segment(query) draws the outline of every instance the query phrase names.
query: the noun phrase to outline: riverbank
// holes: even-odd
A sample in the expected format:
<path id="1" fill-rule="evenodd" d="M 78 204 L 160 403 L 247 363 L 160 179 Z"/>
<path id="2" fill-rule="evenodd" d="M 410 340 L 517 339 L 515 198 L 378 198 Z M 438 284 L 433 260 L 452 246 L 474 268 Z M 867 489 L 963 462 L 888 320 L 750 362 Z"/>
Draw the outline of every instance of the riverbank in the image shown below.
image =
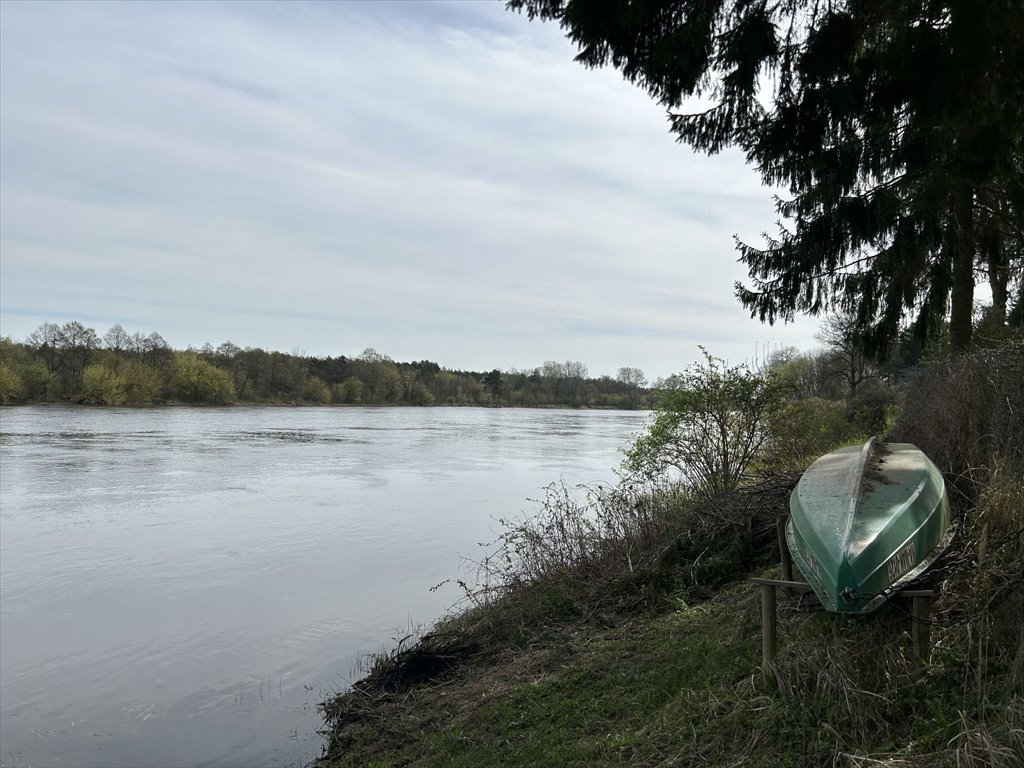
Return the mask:
<path id="1" fill-rule="evenodd" d="M 947 567 L 936 609 L 931 660 L 923 664 L 913 657 L 908 607 L 895 600 L 869 619 L 846 619 L 812 609 L 794 597 L 779 598 L 781 649 L 771 677 L 762 677 L 760 666 L 760 603 L 748 576 L 779 577 L 777 566 L 761 567 L 762 552 L 702 600 L 690 560 L 664 555 L 602 600 L 581 583 L 573 593 L 554 579 L 442 623 L 417 646 L 393 652 L 350 692 L 324 703 L 330 742 L 320 768 L 351 766 L 721 765 L 768 766 L 1019 766 L 1024 756 L 1024 602 L 1019 588 L 1024 514 L 1013 500 L 1024 489 L 1019 465 L 998 467 L 969 519 L 985 523 L 966 523 Z"/>
<path id="2" fill-rule="evenodd" d="M 508 525 L 499 550 L 481 566 L 484 587 L 466 588 L 468 610 L 441 621 L 417 645 L 400 644 L 347 692 L 323 702 L 328 742 L 320 767 L 383 766 L 843 766 L 1019 768 L 1024 762 L 1024 506 L 1024 445 L 1020 440 L 1024 355 L 1013 351 L 951 360 L 929 370 L 915 381 L 889 437 L 918 446 L 944 470 L 957 533 L 942 562 L 927 575 L 938 592 L 931 617 L 931 654 L 925 662 L 914 655 L 909 608 L 896 598 L 868 617 L 830 615 L 794 595 L 779 595 L 779 654 L 765 676 L 760 657 L 760 605 L 751 577 L 780 577 L 776 519 L 788 511 L 788 498 L 800 472 L 769 474 L 732 492 L 703 496 L 672 486 L 611 488 L 580 501 L 564 491 L 549 496 L 536 519 Z"/>

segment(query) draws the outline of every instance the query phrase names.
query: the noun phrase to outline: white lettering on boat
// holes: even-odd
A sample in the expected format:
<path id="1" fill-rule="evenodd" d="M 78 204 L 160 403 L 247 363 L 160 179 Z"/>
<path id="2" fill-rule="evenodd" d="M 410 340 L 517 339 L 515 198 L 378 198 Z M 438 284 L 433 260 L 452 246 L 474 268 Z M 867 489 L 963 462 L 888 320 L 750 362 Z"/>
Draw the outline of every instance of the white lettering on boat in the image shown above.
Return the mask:
<path id="1" fill-rule="evenodd" d="M 901 576 L 912 568 L 916 563 L 916 550 L 914 541 L 912 540 L 891 558 L 887 565 L 888 576 L 890 583 L 894 582 Z"/>
<path id="2" fill-rule="evenodd" d="M 805 556 L 813 569 L 815 574 L 820 581 L 821 578 L 821 571 L 819 563 L 809 547 L 805 546 Z"/>

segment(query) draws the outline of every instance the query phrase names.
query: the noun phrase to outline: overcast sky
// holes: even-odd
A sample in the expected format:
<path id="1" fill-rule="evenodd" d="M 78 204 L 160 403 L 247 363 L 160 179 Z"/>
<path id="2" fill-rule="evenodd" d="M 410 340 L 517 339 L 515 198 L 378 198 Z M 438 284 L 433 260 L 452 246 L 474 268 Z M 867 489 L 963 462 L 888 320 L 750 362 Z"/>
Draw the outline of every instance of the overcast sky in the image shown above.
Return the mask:
<path id="1" fill-rule="evenodd" d="M 663 110 L 612 70 L 590 71 L 572 61 L 574 50 L 557 27 L 504 11 L 502 3 L 53 3 L 1 2 L 0 24 L 0 333 L 21 340 L 42 322 L 78 319 L 102 333 L 116 322 L 133 331 L 158 331 L 175 347 L 223 342 L 320 355 L 355 355 L 370 346 L 398 360 L 428 359 L 456 369 L 531 368 L 549 360 L 581 360 L 595 376 L 633 365 L 653 379 L 680 370 L 699 355 L 697 344 L 736 362 L 778 345 L 813 346 L 814 320 L 770 327 L 753 321 L 733 297 L 733 282 L 746 276 L 733 248 L 733 234 L 752 242 L 774 225 L 771 196 L 736 152 L 705 158 L 674 142 Z"/>

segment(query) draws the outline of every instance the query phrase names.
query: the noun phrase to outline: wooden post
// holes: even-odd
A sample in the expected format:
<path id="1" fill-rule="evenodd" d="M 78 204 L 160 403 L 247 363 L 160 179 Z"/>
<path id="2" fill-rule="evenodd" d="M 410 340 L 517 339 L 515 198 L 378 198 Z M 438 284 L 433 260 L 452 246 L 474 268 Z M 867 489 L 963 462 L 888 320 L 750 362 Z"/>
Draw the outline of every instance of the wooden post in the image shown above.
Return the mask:
<path id="1" fill-rule="evenodd" d="M 762 620 L 762 641 L 763 675 L 767 678 L 772 676 L 772 665 L 777 652 L 776 601 L 776 586 L 768 584 L 761 584 Z"/>
<path id="2" fill-rule="evenodd" d="M 915 656 L 926 664 L 929 659 L 930 653 L 930 617 L 932 601 L 932 597 L 928 595 L 913 595 L 912 600 L 912 624 L 911 628 L 913 651 Z"/>
<path id="3" fill-rule="evenodd" d="M 777 531 L 783 580 L 788 581 L 793 581 L 793 570 L 792 557 L 790 553 L 786 536 L 786 527 L 787 517 L 780 515 L 777 519 Z"/>

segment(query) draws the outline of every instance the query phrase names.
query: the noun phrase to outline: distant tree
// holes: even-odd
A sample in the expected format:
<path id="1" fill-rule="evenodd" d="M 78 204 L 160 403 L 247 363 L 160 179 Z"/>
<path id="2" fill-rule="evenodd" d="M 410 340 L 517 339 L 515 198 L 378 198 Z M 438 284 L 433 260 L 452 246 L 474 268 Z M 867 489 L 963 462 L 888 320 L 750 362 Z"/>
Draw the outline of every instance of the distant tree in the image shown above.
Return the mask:
<path id="1" fill-rule="evenodd" d="M 503 376 L 500 370 L 494 369 L 483 377 L 482 382 L 485 390 L 495 402 L 501 400 L 505 389 Z"/>
<path id="2" fill-rule="evenodd" d="M 437 399 L 446 404 L 454 404 L 458 402 L 460 397 L 459 377 L 451 371 L 443 370 L 435 376 L 434 383 L 434 389 Z"/>
<path id="3" fill-rule="evenodd" d="M 51 322 L 44 322 L 27 336 L 26 341 L 27 345 L 36 351 L 50 373 L 56 373 L 61 345 L 61 333 L 60 326 Z"/>
<path id="4" fill-rule="evenodd" d="M 371 363 L 392 362 L 392 359 L 388 356 L 379 352 L 373 348 L 368 347 L 364 349 L 357 359 L 363 362 Z"/>
<path id="5" fill-rule="evenodd" d="M 378 381 L 377 391 L 378 395 L 384 402 L 391 403 L 400 401 L 403 391 L 403 387 L 404 383 L 402 375 L 394 365 L 389 363 L 383 363 L 380 372 L 380 377 Z"/>
<path id="6" fill-rule="evenodd" d="M 127 399 L 123 380 L 119 374 L 105 365 L 97 363 L 87 366 L 84 372 L 81 395 L 84 401 L 107 405 L 123 405 Z"/>
<path id="7" fill-rule="evenodd" d="M 788 396 L 796 400 L 815 398 L 829 400 L 841 399 L 848 391 L 836 376 L 836 369 L 841 363 L 832 351 L 823 349 L 798 355 L 777 368 L 772 369 L 772 373 Z"/>
<path id="8" fill-rule="evenodd" d="M 423 382 L 416 381 L 413 385 L 408 401 L 413 405 L 422 406 L 427 406 L 431 405 L 435 402 L 435 398 L 433 394 Z"/>
<path id="9" fill-rule="evenodd" d="M 84 370 L 89 363 L 94 352 L 100 345 L 100 341 L 94 329 L 85 326 L 77 321 L 70 321 L 58 327 L 50 323 L 45 323 L 29 337 L 29 342 L 38 348 L 50 371 L 57 374 L 60 382 L 62 398 L 70 398 L 78 393 L 81 387 Z"/>
<path id="10" fill-rule="evenodd" d="M 223 359 L 228 360 L 232 360 L 242 351 L 240 347 L 229 341 L 226 341 L 219 345 L 216 351 L 217 355 Z"/>
<path id="11" fill-rule="evenodd" d="M 175 360 L 174 352 L 164 338 L 159 333 L 153 332 L 146 336 L 138 339 L 133 336 L 133 345 L 138 349 L 142 359 L 149 366 L 158 371 L 168 372 Z"/>
<path id="12" fill-rule="evenodd" d="M 617 380 L 626 387 L 633 389 L 645 387 L 647 383 L 646 377 L 641 369 L 630 367 L 620 367 L 617 372 Z"/>
<path id="13" fill-rule="evenodd" d="M 350 376 L 339 384 L 335 385 L 334 398 L 335 402 L 354 404 L 358 404 L 363 402 L 364 388 L 364 384 L 362 380 L 355 376 Z"/>
<path id="14" fill-rule="evenodd" d="M 440 372 L 441 368 L 438 364 L 427 360 L 422 361 L 416 361 L 411 364 L 419 371 L 423 380 L 428 380 Z"/>
<path id="15" fill-rule="evenodd" d="M 159 373 L 141 361 L 131 360 L 122 365 L 119 371 L 121 379 L 126 403 L 133 404 L 147 404 L 152 403 L 160 399 L 164 385 Z"/>
<path id="16" fill-rule="evenodd" d="M 137 331 L 130 336 L 127 346 L 127 350 L 134 359 L 141 359 L 145 351 L 146 343 L 146 337 L 141 331 Z"/>
<path id="17" fill-rule="evenodd" d="M 0 361 L 0 403 L 5 404 L 12 400 L 20 398 L 24 392 L 24 382 L 18 370 L 12 365 L 5 361 Z"/>
<path id="18" fill-rule="evenodd" d="M 332 400 L 331 392 L 328 386 L 319 377 L 310 377 L 306 382 L 303 395 L 303 399 L 307 401 L 322 404 L 329 404 Z"/>
<path id="19" fill-rule="evenodd" d="M 131 337 L 120 324 L 116 324 L 107 331 L 103 338 L 103 345 L 109 350 L 118 355 L 128 351 L 131 345 Z"/>
<path id="20" fill-rule="evenodd" d="M 786 364 L 792 361 L 800 356 L 800 351 L 797 347 L 791 346 L 780 346 L 773 349 L 765 355 L 760 366 L 763 371 L 776 371 L 782 368 Z"/>
<path id="21" fill-rule="evenodd" d="M 281 352 L 274 351 L 269 354 L 269 379 L 266 383 L 268 394 L 274 399 L 282 399 L 294 401 L 298 401 L 303 398 L 308 372 L 307 365 L 304 359 L 295 357 Z"/>
<path id="22" fill-rule="evenodd" d="M 200 403 L 221 404 L 232 401 L 235 395 L 231 380 L 227 372 L 204 360 L 193 352 L 182 352 L 175 355 L 173 367 L 173 389 L 177 397 L 185 402 Z"/>
<path id="23" fill-rule="evenodd" d="M 647 382 L 646 377 L 641 369 L 633 367 L 620 367 L 617 372 L 617 381 L 626 389 L 629 404 L 633 407 L 639 406 L 640 390 L 646 386 Z"/>
<path id="24" fill-rule="evenodd" d="M 833 356 L 834 364 L 832 368 L 835 376 L 845 382 L 849 395 L 856 395 L 863 382 L 878 378 L 877 368 L 865 353 L 863 344 L 859 336 L 857 319 L 854 314 L 828 314 L 816 335 L 816 339 L 824 343 Z"/>
<path id="25" fill-rule="evenodd" d="M 16 344 L 8 336 L 0 339 L 0 364 L 8 370 L 8 398 L 42 401 L 48 401 L 56 398 L 60 390 L 58 375 L 51 371 L 43 360 L 38 348 L 25 344 Z"/>

